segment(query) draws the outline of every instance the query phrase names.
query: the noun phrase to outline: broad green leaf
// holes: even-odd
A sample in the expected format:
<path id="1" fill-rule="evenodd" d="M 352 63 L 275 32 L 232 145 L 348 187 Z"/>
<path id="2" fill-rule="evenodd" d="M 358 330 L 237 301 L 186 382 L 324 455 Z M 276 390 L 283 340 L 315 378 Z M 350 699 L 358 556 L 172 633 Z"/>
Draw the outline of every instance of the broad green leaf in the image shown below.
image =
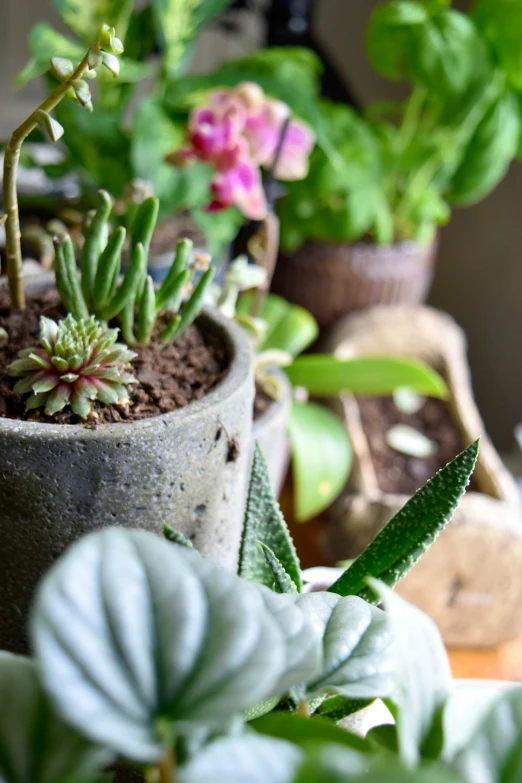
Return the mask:
<path id="1" fill-rule="evenodd" d="M 123 40 L 125 36 L 130 17 L 134 4 L 134 0 L 87 0 L 53 0 L 53 4 L 63 20 L 78 37 L 86 47 L 96 41 L 101 25 L 105 23 L 115 27 L 117 36 Z"/>
<path id="2" fill-rule="evenodd" d="M 374 701 L 373 698 L 361 699 L 354 699 L 346 697 L 342 695 L 335 695 L 324 700 L 318 708 L 315 714 L 331 721 L 337 723 L 347 717 L 356 713 L 370 705 Z"/>
<path id="3" fill-rule="evenodd" d="M 361 769 L 353 754 L 346 750 L 330 746 L 320 747 L 304 761 L 297 775 L 291 783 L 463 783 L 462 778 L 455 772 L 442 764 L 432 765 L 424 768 L 408 769 L 401 766 L 399 761 L 389 755 L 376 757 L 372 762 Z"/>
<path id="4" fill-rule="evenodd" d="M 297 588 L 295 584 L 271 549 L 259 541 L 259 546 L 262 548 L 267 564 L 273 575 L 273 582 L 271 588 L 274 592 L 292 594 L 297 593 Z"/>
<path id="5" fill-rule="evenodd" d="M 91 740 L 101 742 L 129 759 L 140 762 L 157 761 L 163 753 L 164 734 L 157 733 L 164 721 L 215 725 L 302 681 L 303 673 L 315 667 L 313 630 L 307 627 L 305 617 L 288 596 L 282 596 L 231 575 L 186 548 L 175 546 L 146 531 L 111 528 L 90 535 L 74 545 L 48 572 L 39 589 L 31 621 L 32 639 L 44 685 L 63 717 Z M 296 672 L 291 671 L 292 660 L 296 662 Z"/>
<path id="6" fill-rule="evenodd" d="M 281 711 L 274 711 L 250 722 L 250 726 L 260 734 L 290 742 L 295 745 L 305 748 L 311 744 L 321 742 L 344 746 L 361 753 L 368 753 L 373 750 L 372 746 L 362 738 L 334 725 L 329 721 L 323 718 L 315 716 L 306 718 L 293 713 Z"/>
<path id="7" fill-rule="evenodd" d="M 345 391 L 363 395 L 389 395 L 398 387 L 407 386 L 420 393 L 436 397 L 444 397 L 447 392 L 446 386 L 440 375 L 423 362 L 393 357 L 364 357 L 342 360 L 328 355 L 314 354 L 298 357 L 285 371 L 294 386 L 305 386 L 313 396 L 333 396 Z"/>
<path id="8" fill-rule="evenodd" d="M 271 335 L 291 309 L 292 305 L 285 299 L 277 295 L 269 293 L 265 299 L 259 315 L 266 324 L 266 332 L 265 339 L 269 339 Z M 251 291 L 240 295 L 237 305 L 236 311 L 240 314 L 250 314 L 254 303 L 254 295 Z"/>
<path id="9" fill-rule="evenodd" d="M 522 5 L 516 0 L 479 0 L 473 4 L 471 13 L 473 20 L 489 46 L 494 61 L 498 63 L 508 77 L 511 84 L 517 91 L 522 89 L 522 53 L 520 45 L 520 31 L 522 23 Z"/>
<path id="10" fill-rule="evenodd" d="M 518 687 L 497 700 L 482 721 L 471 740 L 455 759 L 454 763 L 468 783 L 518 783 L 522 778 L 522 688 Z"/>
<path id="11" fill-rule="evenodd" d="M 348 436 L 341 422 L 331 411 L 320 405 L 313 403 L 302 403 L 293 401 L 288 424 L 288 431 L 292 452 L 292 465 L 295 493 L 295 516 L 298 521 L 305 522 L 329 507 L 345 486 L 351 469 L 352 451 Z"/>
<path id="12" fill-rule="evenodd" d="M 29 81 L 47 72 L 50 68 L 50 61 L 52 57 L 60 57 L 72 60 L 75 65 L 82 59 L 85 54 L 84 47 L 79 43 L 58 32 L 48 22 L 39 22 L 31 29 L 28 39 L 28 45 L 32 58 L 16 78 L 16 86 L 21 87 Z"/>
<path id="13" fill-rule="evenodd" d="M 424 26 L 429 18 L 428 12 L 422 4 L 408 0 L 394 0 L 380 5 L 373 11 L 368 28 L 366 40 L 368 55 L 374 68 L 383 75 L 391 79 L 400 79 L 404 74 L 404 65 L 412 27 Z"/>
<path id="14" fill-rule="evenodd" d="M 113 754 L 95 747 L 57 716 L 40 684 L 35 663 L 27 658 L 0 651 L 0 703 L 2 707 L 0 715 L 0 782 L 5 783 L 85 783 L 92 780 L 95 774 L 112 760 Z"/>
<path id="15" fill-rule="evenodd" d="M 367 577 L 376 577 L 391 587 L 401 579 L 428 549 L 451 518 L 470 480 L 478 455 L 480 441 L 476 441 L 439 472 L 419 490 L 387 524 L 366 549 L 328 590 L 343 595 L 358 595 L 363 598 L 371 599 L 371 592 L 366 585 Z"/>
<path id="16" fill-rule="evenodd" d="M 263 351 L 275 349 L 287 352 L 295 358 L 305 350 L 317 337 L 319 333 L 319 327 L 313 316 L 305 309 L 296 305 L 290 305 L 289 310 L 267 337 L 259 349 Z"/>
<path id="17" fill-rule="evenodd" d="M 313 696 L 327 692 L 338 693 L 353 699 L 370 699 L 388 696 L 394 688 L 394 661 L 389 623 L 387 618 L 381 610 L 356 597 L 343 598 L 327 592 L 317 592 L 298 596 L 297 603 L 321 637 L 323 651 L 321 664 L 314 678 L 306 683 L 306 695 Z"/>
<path id="18" fill-rule="evenodd" d="M 438 629 L 429 617 L 405 601 L 381 582 L 372 578 L 369 583 L 380 601 L 384 602 L 385 611 L 391 625 L 393 636 L 392 654 L 395 660 L 395 678 L 396 690 L 390 699 L 394 706 L 393 710 L 397 728 L 400 755 L 408 765 L 416 765 L 422 756 L 435 757 L 442 751 L 443 739 L 439 731 L 441 717 L 446 701 L 452 690 L 452 678 L 446 651 Z"/>
<path id="19" fill-rule="evenodd" d="M 482 120 L 478 125 L 464 154 L 461 164 L 453 176 L 447 197 L 453 203 L 459 205 L 469 205 L 481 200 L 494 188 L 505 175 L 510 164 L 516 155 L 521 131 L 521 123 L 517 99 L 513 93 L 506 92 L 490 106 Z"/>
<path id="20" fill-rule="evenodd" d="M 240 548 L 238 571 L 239 576 L 262 584 L 272 589 L 274 582 L 273 571 L 268 564 L 260 542 L 270 548 L 294 584 L 299 593 L 302 588 L 300 565 L 293 542 L 278 504 L 271 487 L 266 461 L 258 445 L 256 443 L 252 467 Z"/>
<path id="21" fill-rule="evenodd" d="M 209 745 L 190 763 L 179 770 L 176 775 L 176 780 L 180 783 L 291 783 L 302 758 L 302 753 L 296 746 L 284 741 L 267 737 L 252 735 L 221 739 Z"/>

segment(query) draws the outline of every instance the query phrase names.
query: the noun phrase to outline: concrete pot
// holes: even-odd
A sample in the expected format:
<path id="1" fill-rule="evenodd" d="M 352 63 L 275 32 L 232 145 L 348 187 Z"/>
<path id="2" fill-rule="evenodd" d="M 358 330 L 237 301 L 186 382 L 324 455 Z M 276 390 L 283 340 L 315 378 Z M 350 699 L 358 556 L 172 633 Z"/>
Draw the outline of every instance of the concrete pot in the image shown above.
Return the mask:
<path id="1" fill-rule="evenodd" d="M 129 424 L 111 424 L 92 430 L 82 427 L 0 419 L 0 549 L 3 558 L 0 573 L 0 647 L 18 652 L 24 649 L 23 625 L 36 582 L 70 542 L 102 526 L 118 525 L 148 529 L 161 535 L 163 523 L 168 523 L 186 535 L 205 556 L 229 569 L 236 567 L 249 467 L 254 387 L 252 358 L 249 342 L 242 329 L 210 309 L 200 317 L 200 324 L 221 336 L 230 354 L 230 370 L 222 383 L 202 399 L 178 411 Z M 235 438 L 239 448 L 237 457 L 231 460 L 228 436 Z"/>
<path id="2" fill-rule="evenodd" d="M 278 377 L 281 388 L 281 398 L 275 401 L 254 421 L 252 437 L 253 444 L 258 443 L 266 459 L 272 487 L 277 497 L 280 493 L 288 470 L 290 459 L 290 450 L 287 432 L 288 419 L 292 400 L 292 387 L 285 373 L 279 370 L 274 370 L 274 374 Z"/>
<path id="3" fill-rule="evenodd" d="M 361 243 L 351 245 L 308 241 L 292 255 L 279 255 L 272 284 L 272 291 L 282 296 L 291 302 L 302 306 L 312 313 L 322 329 L 328 328 L 342 316 L 354 311 L 382 304 L 419 304 L 425 301 L 431 284 L 438 245 L 438 236 L 427 246 L 420 246 L 411 241 L 385 246 Z"/>
<path id="4" fill-rule="evenodd" d="M 376 308 L 350 316 L 337 326 L 327 347 L 339 358 L 369 355 L 400 355 L 424 360 L 440 372 L 449 387 L 448 407 L 466 445 L 481 437 L 481 447 L 474 475 L 477 491 L 467 491 L 450 522 L 430 549 L 397 586 L 398 592 L 434 619 L 447 645 L 458 647 L 481 647 L 496 646 L 519 636 L 522 629 L 522 583 L 520 579 L 522 564 L 522 513 L 518 489 L 487 435 L 473 396 L 464 333 L 449 316 L 432 308 L 399 306 Z M 332 510 L 327 536 L 328 552 L 337 560 L 356 557 L 406 502 L 408 496 L 381 492 L 355 397 L 343 396 L 342 413 L 353 447 L 354 457 L 349 489 Z"/>

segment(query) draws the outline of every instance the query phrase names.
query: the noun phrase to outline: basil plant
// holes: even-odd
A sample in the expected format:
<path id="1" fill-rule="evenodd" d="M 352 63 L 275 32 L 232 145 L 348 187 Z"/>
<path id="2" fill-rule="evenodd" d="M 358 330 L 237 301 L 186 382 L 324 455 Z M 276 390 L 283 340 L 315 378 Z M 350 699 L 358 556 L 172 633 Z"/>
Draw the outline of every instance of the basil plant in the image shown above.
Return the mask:
<path id="1" fill-rule="evenodd" d="M 255 454 L 236 576 L 205 560 L 176 529 L 165 527 L 165 539 L 140 530 L 105 528 L 75 543 L 52 567 L 39 586 L 29 622 L 33 659 L 0 652 L 0 780 L 4 783 L 105 783 L 117 779 L 168 783 L 290 783 L 358 781 L 370 783 L 519 781 L 522 757 L 522 689 L 514 689 L 497 702 L 469 737 L 461 729 L 458 743 L 447 729 L 456 718 L 451 676 L 442 641 L 432 621 L 393 593 L 391 588 L 421 556 L 449 520 L 471 476 L 479 448 L 475 442 L 446 467 L 407 503 L 327 592 L 306 592 L 296 551 L 270 488 L 264 460 L 259 450 Z M 375 728 L 363 739 L 339 723 L 379 697 L 393 713 L 394 724 Z"/>

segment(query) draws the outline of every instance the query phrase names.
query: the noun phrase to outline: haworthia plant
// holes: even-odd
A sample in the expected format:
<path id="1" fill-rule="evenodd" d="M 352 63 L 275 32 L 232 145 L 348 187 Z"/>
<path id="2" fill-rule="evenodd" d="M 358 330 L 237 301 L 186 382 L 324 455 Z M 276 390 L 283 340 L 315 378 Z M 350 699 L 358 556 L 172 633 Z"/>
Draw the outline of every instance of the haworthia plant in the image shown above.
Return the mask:
<path id="1" fill-rule="evenodd" d="M 201 310 L 205 296 L 214 276 L 214 269 L 208 268 L 209 258 L 200 255 L 192 257 L 192 242 L 186 238 L 178 242 L 173 262 L 161 287 L 156 291 L 151 277 L 147 275 L 148 252 L 159 209 L 158 199 L 151 197 L 144 200 L 134 214 L 130 234 L 129 266 L 122 280 L 122 254 L 126 237 L 126 229 L 120 225 L 108 239 L 112 202 L 108 193 L 102 190 L 98 194 L 98 208 L 87 223 L 85 229 L 85 242 L 82 253 L 80 280 L 78 275 L 73 244 L 69 235 L 65 234 L 55 238 L 57 286 L 64 306 L 77 320 L 92 314 L 104 322 L 118 317 L 125 342 L 129 345 L 146 345 L 150 343 L 157 321 L 161 319 L 163 328 L 159 336 L 160 343 L 167 345 L 181 334 L 194 320 Z M 198 283 L 193 285 L 197 271 L 202 273 Z"/>
<path id="2" fill-rule="evenodd" d="M 377 578 L 390 587 L 403 577 L 431 545 L 450 519 L 468 484 L 478 456 L 480 441 L 476 441 L 439 472 L 423 487 L 416 492 L 413 496 L 383 529 L 366 549 L 328 590 L 344 596 L 357 595 L 373 603 L 378 600 L 366 583 L 368 577 Z"/>
<path id="3" fill-rule="evenodd" d="M 271 488 L 266 461 L 258 445 L 256 445 L 252 468 L 240 550 L 238 574 L 242 577 L 256 581 L 271 588 L 274 583 L 274 572 L 268 562 L 261 543 L 268 547 L 294 584 L 297 591 L 301 591 L 302 586 L 300 565 L 294 545 L 276 499 Z"/>

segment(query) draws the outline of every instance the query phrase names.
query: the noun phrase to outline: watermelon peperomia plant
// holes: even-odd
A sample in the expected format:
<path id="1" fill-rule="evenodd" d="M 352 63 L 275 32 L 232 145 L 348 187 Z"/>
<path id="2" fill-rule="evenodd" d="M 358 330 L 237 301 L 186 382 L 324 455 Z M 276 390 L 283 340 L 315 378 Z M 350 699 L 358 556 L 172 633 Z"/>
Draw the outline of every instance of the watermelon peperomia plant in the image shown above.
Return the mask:
<path id="1" fill-rule="evenodd" d="M 161 783 L 424 783 L 514 783 L 519 780 L 522 758 L 522 689 L 516 688 L 497 701 L 483 720 L 475 723 L 473 735 L 455 740 L 447 730 L 457 718 L 449 667 L 441 638 L 432 621 L 390 590 L 448 521 L 468 483 L 479 449 L 475 442 L 414 497 L 337 583 L 337 591 L 303 593 L 301 569 L 289 534 L 271 491 L 262 454 L 255 455 L 237 577 L 205 560 L 172 529 L 165 540 L 144 531 L 109 528 L 90 535 L 73 545 L 44 576 L 34 603 L 30 625 L 35 660 L 0 652 L 0 780 L 4 783 L 103 783 L 114 779 L 106 769 L 117 761 L 131 766 L 136 780 Z M 374 728 L 364 739 L 337 724 L 378 697 L 386 700 L 396 724 Z M 360 597 L 362 593 L 384 604 L 385 612 Z M 347 578 L 352 567 L 357 572 L 354 581 Z"/>

